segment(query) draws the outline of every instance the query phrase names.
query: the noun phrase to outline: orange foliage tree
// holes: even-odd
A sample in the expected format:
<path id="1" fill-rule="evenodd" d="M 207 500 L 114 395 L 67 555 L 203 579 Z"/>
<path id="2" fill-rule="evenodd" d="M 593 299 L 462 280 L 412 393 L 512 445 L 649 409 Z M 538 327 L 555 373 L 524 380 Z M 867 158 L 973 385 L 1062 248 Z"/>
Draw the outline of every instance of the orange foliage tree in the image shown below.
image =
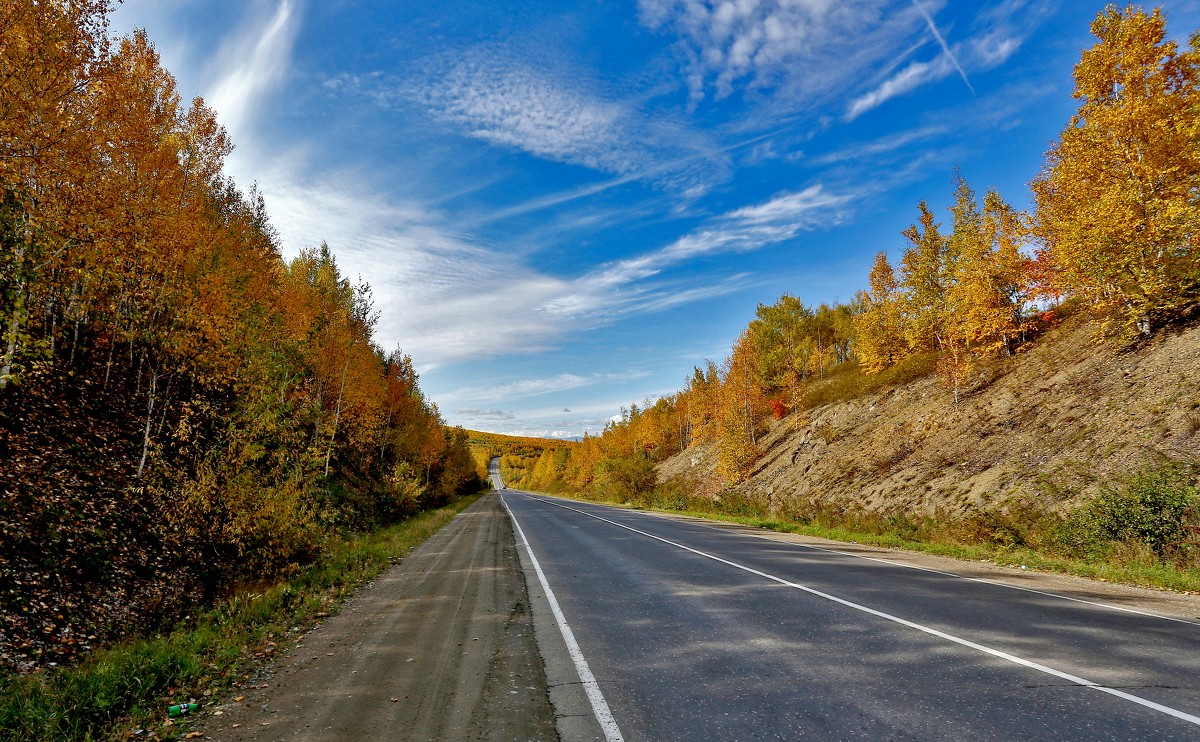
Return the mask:
<path id="1" fill-rule="evenodd" d="M 43 636 L 9 601 L 8 579 L 78 591 L 40 598 L 50 621 L 75 621 L 94 627 L 115 625 L 102 606 L 129 603 L 131 613 L 167 620 L 241 576 L 261 578 L 312 558 L 335 526 L 366 527 L 405 513 L 394 505 L 398 468 L 417 473 L 402 482 L 425 506 L 475 486 L 476 477 L 464 434 L 446 428 L 435 405 L 421 397 L 410 362 L 386 357 L 371 341 L 374 321 L 369 289 L 343 278 L 328 247 L 304 251 L 290 264 L 283 261 L 260 194 L 240 192 L 222 171 L 233 144 L 200 98 L 185 106 L 153 46 L 142 31 L 114 42 L 107 37 L 108 1 L 0 0 L 0 408 L 1 462 L 0 555 L 0 616 L 2 637 Z M 95 579 L 70 580 L 70 564 L 111 564 Z M 9 420 L 38 420 L 38 425 L 10 425 Z"/>

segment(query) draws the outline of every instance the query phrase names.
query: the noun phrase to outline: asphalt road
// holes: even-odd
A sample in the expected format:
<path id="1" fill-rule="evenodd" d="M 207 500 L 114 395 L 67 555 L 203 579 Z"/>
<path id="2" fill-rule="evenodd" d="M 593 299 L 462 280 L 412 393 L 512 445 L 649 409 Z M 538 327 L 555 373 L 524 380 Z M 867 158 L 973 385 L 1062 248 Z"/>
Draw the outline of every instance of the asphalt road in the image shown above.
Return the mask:
<path id="1" fill-rule="evenodd" d="M 535 615 L 542 617 L 537 636 L 552 691 L 569 687 L 594 691 L 583 706 L 591 705 L 590 725 L 564 730 L 563 719 L 573 715 L 555 701 L 562 736 L 636 740 L 883 739 L 1004 740 L 1200 740 L 1200 616 L 1157 617 L 1104 604 L 1004 586 L 699 524 L 507 490 L 501 494 L 513 517 Z M 594 682 L 563 670 L 566 656 Z"/>

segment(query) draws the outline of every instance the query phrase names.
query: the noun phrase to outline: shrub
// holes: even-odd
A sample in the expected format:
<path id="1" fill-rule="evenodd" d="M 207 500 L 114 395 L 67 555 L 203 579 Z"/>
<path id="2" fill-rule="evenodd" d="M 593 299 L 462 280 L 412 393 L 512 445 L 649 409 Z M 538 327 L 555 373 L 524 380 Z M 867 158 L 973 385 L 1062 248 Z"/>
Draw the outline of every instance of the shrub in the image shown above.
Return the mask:
<path id="1" fill-rule="evenodd" d="M 657 479 L 653 461 L 642 452 L 604 460 L 598 466 L 598 474 L 603 485 L 615 496 L 627 502 L 641 502 L 655 487 Z"/>
<path id="2" fill-rule="evenodd" d="M 421 500 L 425 490 L 418 472 L 406 462 L 400 462 L 395 465 L 392 472 L 386 481 L 386 496 L 382 504 L 383 516 L 388 522 L 396 522 L 412 515 L 420 509 Z"/>
<path id="3" fill-rule="evenodd" d="M 1108 551 L 1114 543 L 1127 542 L 1145 544 L 1160 558 L 1168 548 L 1186 538 L 1188 531 L 1186 526 L 1197 521 L 1197 509 L 1200 505 L 1200 488 L 1196 487 L 1194 474 L 1189 467 L 1171 465 L 1134 472 L 1123 480 L 1118 489 L 1108 489 L 1069 515 L 1056 534 L 1058 544 L 1071 553 L 1093 558 Z"/>

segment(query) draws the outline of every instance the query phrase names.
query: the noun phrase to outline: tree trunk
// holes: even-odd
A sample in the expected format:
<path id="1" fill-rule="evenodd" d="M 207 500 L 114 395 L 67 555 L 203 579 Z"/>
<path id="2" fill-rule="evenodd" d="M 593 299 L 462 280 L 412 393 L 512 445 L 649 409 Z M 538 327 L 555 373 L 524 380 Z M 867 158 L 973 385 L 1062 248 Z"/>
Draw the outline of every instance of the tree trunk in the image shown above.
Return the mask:
<path id="1" fill-rule="evenodd" d="M 17 348 L 17 338 L 20 328 L 20 315 L 26 303 L 20 299 L 24 291 L 24 281 L 18 280 L 17 294 L 18 298 L 11 309 L 12 313 L 6 333 L 7 340 L 3 363 L 0 367 L 0 391 L 5 388 L 13 376 L 12 370 Z M 16 274 L 20 275 L 19 267 L 24 257 L 24 247 L 19 247 L 14 252 L 14 262 L 17 267 Z"/>
<path id="2" fill-rule="evenodd" d="M 151 436 L 151 432 L 157 387 L 158 376 L 157 372 L 152 372 L 151 376 L 147 415 L 144 431 L 143 447 L 136 476 L 139 480 L 143 474 L 148 455 L 148 448 Z"/>
<path id="3" fill-rule="evenodd" d="M 340 414 L 349 360 L 344 363 L 335 410 L 335 417 L 326 452 L 324 468 L 324 478 L 328 479 L 330 467 L 332 451 L 340 419 Z"/>

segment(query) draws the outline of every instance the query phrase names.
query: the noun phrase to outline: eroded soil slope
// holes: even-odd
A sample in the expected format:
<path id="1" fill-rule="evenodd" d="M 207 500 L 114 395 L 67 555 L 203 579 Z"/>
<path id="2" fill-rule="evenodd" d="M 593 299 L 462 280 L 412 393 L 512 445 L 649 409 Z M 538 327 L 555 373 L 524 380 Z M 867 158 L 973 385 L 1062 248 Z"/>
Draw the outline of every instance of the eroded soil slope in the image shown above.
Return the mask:
<path id="1" fill-rule="evenodd" d="M 774 423 L 762 442 L 764 453 L 750 479 L 739 489 L 779 510 L 796 501 L 810 499 L 852 502 L 874 510 L 960 513 L 977 506 L 1004 507 L 1018 500 L 1055 510 L 1092 493 L 1121 474 L 1165 458 L 1200 461 L 1200 327 L 1169 331 L 1133 348 L 1118 348 L 1094 343 L 1092 327 L 1074 319 L 1047 334 L 1024 353 L 976 373 L 957 406 L 952 393 L 932 377 L 847 402 L 824 405 Z M 660 476 L 688 475 L 715 492 L 719 491 L 711 450 L 695 446 L 660 465 Z"/>

